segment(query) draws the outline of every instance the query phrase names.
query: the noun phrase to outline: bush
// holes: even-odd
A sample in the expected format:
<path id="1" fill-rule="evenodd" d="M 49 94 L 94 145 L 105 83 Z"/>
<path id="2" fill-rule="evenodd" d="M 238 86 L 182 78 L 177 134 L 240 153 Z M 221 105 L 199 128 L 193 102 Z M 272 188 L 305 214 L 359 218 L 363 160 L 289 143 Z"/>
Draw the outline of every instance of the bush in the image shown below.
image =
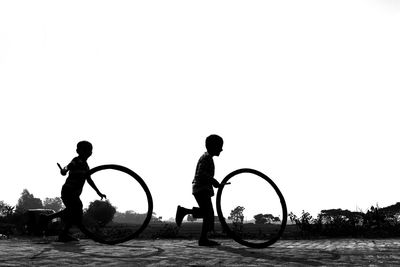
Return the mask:
<path id="1" fill-rule="evenodd" d="M 94 224 L 99 224 L 100 226 L 104 226 L 113 220 L 114 216 L 116 212 L 116 208 L 110 204 L 109 200 L 105 201 L 96 200 L 96 201 L 90 203 L 88 209 L 85 211 L 84 216 L 84 222 L 90 223 L 90 225 L 96 223 Z"/>

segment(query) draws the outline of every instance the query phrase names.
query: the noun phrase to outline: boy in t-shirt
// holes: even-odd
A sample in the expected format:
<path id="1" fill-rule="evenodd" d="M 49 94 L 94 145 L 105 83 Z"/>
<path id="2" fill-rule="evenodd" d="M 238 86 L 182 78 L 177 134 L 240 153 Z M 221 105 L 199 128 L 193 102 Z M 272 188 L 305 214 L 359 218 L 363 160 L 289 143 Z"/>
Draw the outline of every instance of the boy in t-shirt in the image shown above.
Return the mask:
<path id="1" fill-rule="evenodd" d="M 61 217 L 64 222 L 64 227 L 59 236 L 58 240 L 62 242 L 75 241 L 79 240 L 69 235 L 69 230 L 74 224 L 80 226 L 82 222 L 83 206 L 80 197 L 86 180 L 93 189 L 94 189 L 101 198 L 102 199 L 107 197 L 100 192 L 91 178 L 88 174 L 90 169 L 87 163 L 87 159 L 92 155 L 92 150 L 93 148 L 91 143 L 87 141 L 80 141 L 77 145 L 76 151 L 78 154 L 67 166 L 63 168 L 57 163 L 60 169 L 61 174 L 64 176 L 69 172 L 69 174 L 61 190 L 61 198 L 65 206 L 65 209 L 61 211 L 48 216 L 46 219 L 50 220 L 57 217 Z"/>
<path id="2" fill-rule="evenodd" d="M 194 207 L 189 209 L 179 206 L 177 208 L 176 217 L 175 219 L 178 226 L 180 226 L 185 216 L 189 214 L 192 214 L 194 218 L 203 218 L 202 228 L 200 238 L 198 242 L 199 246 L 216 246 L 220 243 L 208 239 L 207 233 L 214 230 L 214 212 L 211 198 L 214 194 L 213 186 L 217 188 L 220 186 L 219 182 L 214 178 L 215 168 L 213 160 L 213 156 L 219 156 L 222 151 L 223 143 L 223 139 L 217 135 L 211 135 L 206 138 L 206 147 L 207 151 L 200 158 L 197 164 L 194 180 L 192 182 L 192 192 L 200 208 Z"/>

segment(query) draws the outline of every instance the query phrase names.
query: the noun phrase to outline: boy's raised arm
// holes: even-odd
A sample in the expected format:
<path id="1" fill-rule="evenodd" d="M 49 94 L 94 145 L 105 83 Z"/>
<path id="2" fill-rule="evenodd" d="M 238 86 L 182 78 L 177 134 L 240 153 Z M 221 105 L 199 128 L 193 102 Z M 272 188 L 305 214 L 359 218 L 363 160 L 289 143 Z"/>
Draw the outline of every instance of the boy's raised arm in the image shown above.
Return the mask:
<path id="1" fill-rule="evenodd" d="M 63 168 L 61 166 L 58 162 L 57 164 L 60 170 L 61 175 L 64 176 L 67 174 L 68 170 L 68 166 L 67 166 Z"/>

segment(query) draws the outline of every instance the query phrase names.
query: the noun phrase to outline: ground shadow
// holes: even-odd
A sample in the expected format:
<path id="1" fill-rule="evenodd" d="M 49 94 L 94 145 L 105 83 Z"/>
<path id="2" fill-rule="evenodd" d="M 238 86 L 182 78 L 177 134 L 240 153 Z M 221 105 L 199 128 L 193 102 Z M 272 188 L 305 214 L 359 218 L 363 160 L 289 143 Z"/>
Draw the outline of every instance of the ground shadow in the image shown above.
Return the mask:
<path id="1" fill-rule="evenodd" d="M 318 251 L 317 254 L 318 256 L 314 258 L 306 257 L 302 257 L 300 253 L 297 258 L 292 255 L 287 255 L 287 256 L 282 253 L 279 255 L 273 255 L 267 251 L 271 248 L 259 249 L 253 249 L 242 247 L 244 248 L 238 248 L 222 245 L 215 248 L 219 249 L 218 250 L 235 254 L 239 255 L 243 257 L 248 257 L 273 261 L 278 261 L 283 263 L 294 264 L 292 263 L 298 264 L 302 264 L 310 266 L 321 266 L 321 260 L 329 258 L 331 260 L 336 260 L 338 259 L 337 255 L 331 255 L 333 254 L 328 252 L 322 251 Z M 328 257 L 322 256 L 321 253 L 330 255 Z"/>
<path id="2" fill-rule="evenodd" d="M 69 242 L 67 243 L 55 242 L 53 243 L 52 244 L 52 249 L 56 250 L 60 252 L 64 252 L 77 253 L 81 254 L 85 252 L 85 246 L 78 242 Z"/>

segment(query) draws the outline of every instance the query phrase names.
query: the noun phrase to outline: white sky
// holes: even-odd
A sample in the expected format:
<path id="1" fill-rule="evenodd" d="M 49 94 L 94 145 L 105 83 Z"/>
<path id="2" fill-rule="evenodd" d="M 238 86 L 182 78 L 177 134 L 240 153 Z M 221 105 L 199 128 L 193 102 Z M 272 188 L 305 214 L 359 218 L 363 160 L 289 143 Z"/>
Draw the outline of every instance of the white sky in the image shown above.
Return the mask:
<path id="1" fill-rule="evenodd" d="M 88 162 L 91 167 L 109 163 L 119 164 L 134 170 L 145 180 L 153 195 L 155 212 L 166 219 L 174 217 L 177 204 L 189 207 L 197 204 L 191 194 L 191 183 L 197 161 L 204 151 L 204 138 L 214 132 L 225 139 L 224 152 L 215 160 L 217 180 L 221 180 L 231 171 L 244 167 L 254 168 L 270 176 L 280 188 L 286 199 L 288 210 L 299 214 L 303 209 L 315 215 L 322 209 L 336 208 L 364 210 L 377 203 L 381 206 L 393 204 L 400 200 L 399 186 L 400 138 L 399 116 L 400 112 L 400 2 L 387 0 L 365 1 L 315 1 L 0 1 L 0 112 L 1 116 L 0 161 L 0 199 L 14 206 L 25 187 L 38 198 L 59 196 L 65 177 L 60 176 L 55 162 L 66 164 L 75 156 L 76 142 L 89 139 L 94 145 L 94 153 Z M 115 177 L 112 182 L 100 189 L 112 200 L 126 195 L 125 209 L 132 209 L 139 201 Z M 246 207 L 251 218 L 258 211 L 263 212 L 266 202 L 254 201 Z M 241 187 L 242 199 L 250 198 L 258 186 L 251 182 Z M 86 185 L 84 195 L 89 193 L 90 187 Z"/>

